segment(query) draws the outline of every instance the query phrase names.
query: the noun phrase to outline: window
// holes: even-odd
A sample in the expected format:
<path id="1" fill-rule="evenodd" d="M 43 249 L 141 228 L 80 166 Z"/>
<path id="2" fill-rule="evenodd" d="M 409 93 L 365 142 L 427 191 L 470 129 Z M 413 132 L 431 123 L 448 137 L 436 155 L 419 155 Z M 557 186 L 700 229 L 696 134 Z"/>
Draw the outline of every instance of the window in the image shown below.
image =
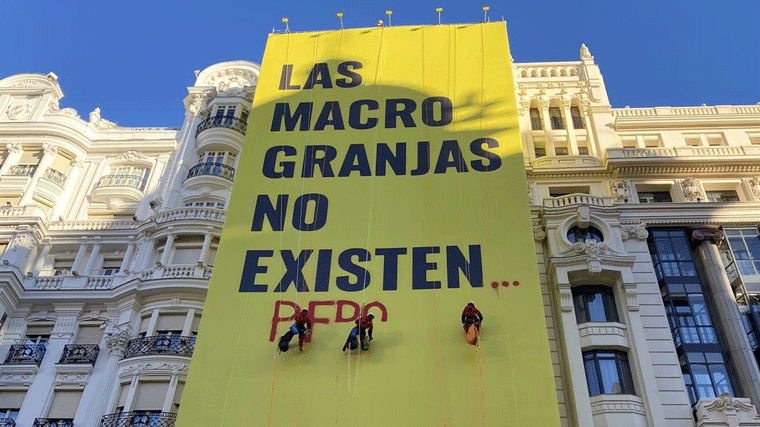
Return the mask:
<path id="1" fill-rule="evenodd" d="M 723 136 L 719 134 L 710 134 L 708 135 L 707 136 L 707 141 L 709 146 L 721 146 L 725 145 L 725 142 Z"/>
<path id="2" fill-rule="evenodd" d="M 183 206 L 188 207 L 200 207 L 211 208 L 224 209 L 226 203 L 222 202 L 188 202 Z"/>
<path id="3" fill-rule="evenodd" d="M 636 137 L 632 135 L 627 135 L 629 136 L 623 136 L 621 137 L 621 141 L 623 148 L 636 148 L 638 147 L 638 143 Z"/>
<path id="4" fill-rule="evenodd" d="M 546 155 L 546 151 L 545 147 L 542 147 L 536 146 L 534 150 L 535 156 L 536 158 L 545 157 Z"/>
<path id="5" fill-rule="evenodd" d="M 99 181 L 98 186 L 123 186 L 135 188 L 143 192 L 150 170 L 146 167 L 123 165 L 114 168 L 108 176 L 104 177 Z"/>
<path id="6" fill-rule="evenodd" d="M 0 420 L 5 420 L 10 419 L 15 421 L 17 418 L 20 408 L 0 408 Z"/>
<path id="7" fill-rule="evenodd" d="M 541 116 L 539 111 L 538 108 L 531 108 L 529 112 L 530 115 L 531 125 L 532 130 L 541 130 L 543 129 L 542 125 Z"/>
<path id="8" fill-rule="evenodd" d="M 735 230 L 725 230 L 727 237 L 727 242 L 730 248 L 733 259 L 745 285 L 749 286 L 751 284 L 760 283 L 760 236 L 757 229 L 739 229 Z"/>
<path id="9" fill-rule="evenodd" d="M 678 357 L 681 361 L 683 378 L 690 398 L 693 404 L 701 398 L 716 397 L 723 393 L 728 393 L 734 395 L 726 367 L 726 363 L 722 354 L 709 352 L 705 353 L 699 352 L 688 352 Z"/>
<path id="10" fill-rule="evenodd" d="M 574 226 L 569 229 L 567 233 L 567 237 L 570 243 L 583 242 L 587 240 L 593 240 L 598 243 L 603 241 L 603 236 L 602 232 L 593 226 L 589 226 L 588 228 L 581 228 L 577 226 Z"/>
<path id="11" fill-rule="evenodd" d="M 58 276 L 70 274 L 72 268 L 74 263 L 74 258 L 54 258 L 53 267 L 53 275 Z"/>
<path id="12" fill-rule="evenodd" d="M 578 154 L 581 155 L 589 155 L 589 150 L 587 146 L 578 145 Z"/>
<path id="13" fill-rule="evenodd" d="M 584 129 L 584 123 L 580 112 L 579 107 L 574 106 L 570 109 L 572 121 L 574 129 Z"/>
<path id="14" fill-rule="evenodd" d="M 669 191 L 651 191 L 647 192 L 638 192 L 639 203 L 659 203 L 672 202 L 671 196 Z"/>
<path id="15" fill-rule="evenodd" d="M 702 145 L 702 143 L 699 135 L 684 135 L 684 139 L 687 146 L 697 147 Z"/>
<path id="16" fill-rule="evenodd" d="M 122 260 L 113 258 L 104 258 L 102 268 L 100 274 L 108 276 L 118 274 L 120 270 Z"/>
<path id="17" fill-rule="evenodd" d="M 651 148 L 658 147 L 662 146 L 659 135 L 645 135 L 644 137 L 643 135 L 644 146 L 648 148 Z"/>
<path id="18" fill-rule="evenodd" d="M 613 291 L 609 286 L 578 286 L 572 288 L 572 291 L 577 323 L 581 324 L 589 322 L 619 322 Z"/>
<path id="19" fill-rule="evenodd" d="M 755 145 L 760 145 L 760 134 L 748 134 L 748 139 L 749 137 L 750 144 Z"/>
<path id="20" fill-rule="evenodd" d="M 243 108 L 241 112 L 240 119 L 242 121 L 247 123 L 247 120 L 249 116 L 249 112 L 247 109 Z"/>
<path id="21" fill-rule="evenodd" d="M 557 107 L 549 107 L 549 114 L 550 118 L 551 126 L 553 130 L 560 130 L 565 129 L 565 125 L 560 109 Z"/>
<path id="22" fill-rule="evenodd" d="M 706 191 L 706 195 L 709 202 L 736 202 L 740 200 L 736 191 L 730 190 L 722 190 L 718 191 Z"/>
<path id="23" fill-rule="evenodd" d="M 26 395 L 26 391 L 2 391 L 0 394 L 0 419 L 9 419 L 16 420 L 17 417 Z"/>
<path id="24" fill-rule="evenodd" d="M 583 353 L 584 363 L 589 391 L 589 396 L 594 396 L 604 394 L 624 394 L 635 395 L 634 386 L 626 353 L 618 351 L 590 351 Z"/>
<path id="25" fill-rule="evenodd" d="M 555 148 L 555 155 L 558 156 L 566 156 L 570 153 L 567 146 L 559 145 L 555 145 L 554 150 Z"/>
<path id="26" fill-rule="evenodd" d="M 231 152 L 220 151 L 216 152 L 212 151 L 213 152 L 205 152 L 201 153 L 199 159 L 198 164 L 209 164 L 226 165 L 231 167 L 235 165 L 236 154 Z"/>
<path id="27" fill-rule="evenodd" d="M 53 399 L 47 416 L 48 418 L 73 420 L 75 414 L 83 393 L 83 390 L 54 390 Z"/>

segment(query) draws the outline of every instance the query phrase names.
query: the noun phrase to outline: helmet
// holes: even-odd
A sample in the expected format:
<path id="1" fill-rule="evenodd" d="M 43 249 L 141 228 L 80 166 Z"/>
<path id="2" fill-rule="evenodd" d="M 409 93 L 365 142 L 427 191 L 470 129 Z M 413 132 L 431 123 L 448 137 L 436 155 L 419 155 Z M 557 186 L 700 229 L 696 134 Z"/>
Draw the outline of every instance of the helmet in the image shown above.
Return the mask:
<path id="1" fill-rule="evenodd" d="M 369 312 L 368 315 L 368 316 L 372 316 L 374 318 L 375 316 L 373 312 Z"/>
<path id="2" fill-rule="evenodd" d="M 302 308 L 301 313 L 308 313 L 308 310 L 307 309 L 303 309 Z"/>
<path id="3" fill-rule="evenodd" d="M 466 305 L 470 306 L 474 306 L 474 303 L 471 301 Z"/>

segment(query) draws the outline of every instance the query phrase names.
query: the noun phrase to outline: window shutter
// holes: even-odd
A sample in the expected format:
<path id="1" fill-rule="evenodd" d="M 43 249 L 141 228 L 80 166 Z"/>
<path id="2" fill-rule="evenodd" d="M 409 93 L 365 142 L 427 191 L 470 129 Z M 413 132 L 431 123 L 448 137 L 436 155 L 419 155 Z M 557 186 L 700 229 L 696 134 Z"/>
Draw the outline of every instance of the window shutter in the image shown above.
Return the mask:
<path id="1" fill-rule="evenodd" d="M 130 383 L 125 383 L 127 384 L 122 384 L 118 402 L 117 407 L 122 407 L 122 409 L 125 405 L 130 386 Z"/>
<path id="2" fill-rule="evenodd" d="M 198 332 L 199 325 L 201 320 L 201 316 L 199 315 L 195 315 L 193 320 L 191 328 L 191 332 Z"/>
<path id="3" fill-rule="evenodd" d="M 100 344 L 104 331 L 99 326 L 93 325 L 88 325 L 86 326 L 80 326 L 78 334 L 75 343 L 78 344 Z"/>
<path id="4" fill-rule="evenodd" d="M 141 320 L 139 332 L 142 333 L 147 332 L 149 321 L 150 323 L 150 316 L 146 317 L 143 317 Z"/>
<path id="5" fill-rule="evenodd" d="M 39 151 L 28 151 L 24 150 L 18 162 L 19 165 L 36 165 L 39 163 L 40 153 Z"/>
<path id="6" fill-rule="evenodd" d="M 200 255 L 201 251 L 201 247 L 191 247 L 189 248 L 177 248 L 174 254 L 174 258 L 171 264 L 178 265 L 194 265 L 198 262 Z"/>
<path id="7" fill-rule="evenodd" d="M 48 418 L 66 418 L 73 419 L 83 392 L 82 390 L 55 390 L 52 403 L 48 413 Z"/>
<path id="8" fill-rule="evenodd" d="M 137 411 L 142 410 L 162 410 L 164 400 L 168 390 L 169 382 L 141 382 L 139 385 L 136 401 L 133 409 Z"/>
<path id="9" fill-rule="evenodd" d="M 53 329 L 53 325 L 28 325 L 26 335 L 50 335 Z"/>
<path id="10" fill-rule="evenodd" d="M 156 330 L 169 331 L 182 331 L 186 317 L 186 314 L 164 314 L 159 316 L 157 327 Z"/>
<path id="11" fill-rule="evenodd" d="M 2 391 L 0 394 L 0 408 L 13 409 L 20 409 L 26 395 L 27 391 Z"/>
<path id="12" fill-rule="evenodd" d="M 59 153 L 56 156 L 51 166 L 55 170 L 63 174 L 67 174 L 71 161 L 72 160 L 64 156 Z"/>

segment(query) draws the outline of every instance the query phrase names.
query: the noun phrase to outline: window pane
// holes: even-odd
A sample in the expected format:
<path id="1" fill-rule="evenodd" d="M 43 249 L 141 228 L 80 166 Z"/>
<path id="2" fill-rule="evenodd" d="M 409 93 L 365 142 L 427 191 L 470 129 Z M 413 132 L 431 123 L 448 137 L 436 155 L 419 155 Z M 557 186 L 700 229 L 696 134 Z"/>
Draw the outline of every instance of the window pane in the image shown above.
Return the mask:
<path id="1" fill-rule="evenodd" d="M 692 364 L 691 369 L 696 391 L 699 398 L 708 397 L 716 397 L 711 378 L 705 365 L 696 364 Z"/>
<path id="2" fill-rule="evenodd" d="M 595 396 L 603 393 L 599 386 L 599 381 L 596 368 L 596 365 L 592 354 L 592 358 L 587 358 L 584 362 L 587 380 L 589 391 L 589 396 Z"/>
<path id="3" fill-rule="evenodd" d="M 598 362 L 600 370 L 599 374 L 601 378 L 603 390 L 603 394 L 622 394 L 622 387 L 618 373 L 618 370 L 616 362 L 613 358 L 600 358 Z"/>
<path id="4" fill-rule="evenodd" d="M 712 379 L 714 385 L 716 390 L 716 394 L 728 393 L 734 395 L 730 384 L 728 380 L 728 376 L 725 365 L 721 364 L 720 365 L 714 364 L 713 365 L 709 365 L 709 369 Z"/>
<path id="5" fill-rule="evenodd" d="M 755 260 L 760 260 L 760 235 L 753 238 L 749 237 L 745 240 L 748 248 L 750 257 Z"/>

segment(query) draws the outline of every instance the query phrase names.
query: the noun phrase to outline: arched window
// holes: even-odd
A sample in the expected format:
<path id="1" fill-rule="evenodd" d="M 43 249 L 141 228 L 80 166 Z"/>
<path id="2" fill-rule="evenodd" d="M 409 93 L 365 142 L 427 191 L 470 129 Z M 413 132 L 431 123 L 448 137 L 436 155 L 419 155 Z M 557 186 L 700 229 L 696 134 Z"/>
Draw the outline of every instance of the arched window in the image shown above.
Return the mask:
<path id="1" fill-rule="evenodd" d="M 542 127 L 541 116 L 538 108 L 533 107 L 535 108 L 530 108 L 529 113 L 530 114 L 531 126 L 532 130 L 542 130 Z"/>
<path id="2" fill-rule="evenodd" d="M 580 242 L 584 242 L 587 240 L 593 240 L 598 243 L 603 241 L 603 235 L 601 231 L 596 228 L 592 226 L 585 228 L 581 228 L 577 226 L 572 226 L 568 231 L 567 236 L 568 240 L 572 243 Z"/>
<path id="3" fill-rule="evenodd" d="M 557 107 L 549 107 L 549 113 L 551 124 L 552 130 L 561 130 L 565 129 L 565 125 L 560 109 Z"/>

